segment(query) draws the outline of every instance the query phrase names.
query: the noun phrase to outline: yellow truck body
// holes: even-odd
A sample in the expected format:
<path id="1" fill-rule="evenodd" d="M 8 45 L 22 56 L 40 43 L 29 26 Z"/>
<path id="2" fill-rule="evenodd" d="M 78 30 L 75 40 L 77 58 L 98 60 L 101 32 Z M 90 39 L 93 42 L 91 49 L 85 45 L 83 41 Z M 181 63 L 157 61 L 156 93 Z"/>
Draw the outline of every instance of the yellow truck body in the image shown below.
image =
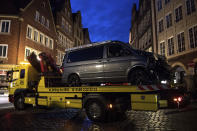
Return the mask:
<path id="1" fill-rule="evenodd" d="M 27 104 L 35 106 L 42 106 L 64 108 L 76 108 L 80 109 L 84 108 L 88 111 L 92 103 L 96 103 L 97 105 L 106 107 L 106 110 L 110 110 L 112 107 L 117 108 L 121 107 L 124 103 L 125 108 L 125 104 L 130 106 L 130 109 L 136 110 L 140 110 L 157 111 L 161 107 L 167 107 L 167 100 L 159 100 L 159 94 L 156 92 L 144 90 L 140 90 L 137 86 L 92 86 L 70 87 L 62 86 L 58 87 L 54 87 L 48 86 L 53 78 L 50 76 L 44 76 L 39 73 L 29 64 L 24 64 L 15 67 L 12 71 L 11 81 L 9 87 L 9 95 L 10 101 L 14 103 L 15 107 L 20 109 L 17 101 L 20 97 L 23 101 L 25 106 Z M 95 121 L 98 120 L 92 117 L 91 120 Z"/>

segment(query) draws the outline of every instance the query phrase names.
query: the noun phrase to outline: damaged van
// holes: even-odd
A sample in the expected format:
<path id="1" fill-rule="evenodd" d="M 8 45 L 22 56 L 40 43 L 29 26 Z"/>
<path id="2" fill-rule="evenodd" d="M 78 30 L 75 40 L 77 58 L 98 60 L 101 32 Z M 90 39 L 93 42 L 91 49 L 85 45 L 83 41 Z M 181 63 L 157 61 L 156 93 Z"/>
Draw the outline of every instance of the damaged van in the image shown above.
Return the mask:
<path id="1" fill-rule="evenodd" d="M 62 78 L 63 82 L 71 86 L 80 86 L 81 84 L 98 83 L 123 83 L 127 82 L 133 85 L 150 84 L 157 83 L 163 80 L 167 80 L 171 78 L 170 70 L 170 66 L 166 63 L 165 57 L 161 56 L 148 52 L 137 50 L 132 48 L 129 44 L 118 41 L 106 41 L 99 43 L 95 43 L 73 48 L 67 50 L 63 60 L 62 69 L 64 70 Z"/>

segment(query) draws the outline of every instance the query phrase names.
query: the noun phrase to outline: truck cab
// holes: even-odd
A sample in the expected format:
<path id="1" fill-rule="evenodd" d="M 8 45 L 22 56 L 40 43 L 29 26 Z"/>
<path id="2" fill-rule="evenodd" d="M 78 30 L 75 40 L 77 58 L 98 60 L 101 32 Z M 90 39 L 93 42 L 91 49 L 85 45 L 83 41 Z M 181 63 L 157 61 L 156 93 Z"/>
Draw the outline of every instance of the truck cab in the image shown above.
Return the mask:
<path id="1" fill-rule="evenodd" d="M 11 70 L 7 72 L 7 79 L 9 83 L 9 89 L 8 87 L 9 95 L 9 101 L 13 103 L 14 98 L 13 98 L 15 94 L 20 90 L 35 90 L 34 86 L 35 87 L 36 87 L 40 79 L 39 74 L 35 68 L 28 63 L 22 63 Z M 16 91 L 17 89 L 18 91 Z"/>

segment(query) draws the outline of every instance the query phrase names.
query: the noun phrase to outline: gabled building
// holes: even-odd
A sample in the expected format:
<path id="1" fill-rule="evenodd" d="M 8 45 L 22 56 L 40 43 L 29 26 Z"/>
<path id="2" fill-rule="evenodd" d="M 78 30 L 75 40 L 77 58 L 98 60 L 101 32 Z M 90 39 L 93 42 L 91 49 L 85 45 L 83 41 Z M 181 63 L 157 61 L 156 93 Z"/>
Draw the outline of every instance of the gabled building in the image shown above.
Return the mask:
<path id="1" fill-rule="evenodd" d="M 149 52 L 155 52 L 154 49 L 153 45 L 154 37 L 155 34 L 153 34 L 155 29 L 154 21 L 153 16 L 154 18 L 154 8 L 152 8 L 152 4 L 154 4 L 155 3 L 151 0 L 139 0 L 139 9 L 137 9 L 136 4 L 133 5 L 132 12 L 132 16 L 131 25 L 132 25 L 130 30 L 129 43 L 134 47 L 138 49 L 145 50 Z"/>
<path id="2" fill-rule="evenodd" d="M 20 63 L 20 62 L 27 61 L 27 56 L 29 56 L 31 52 L 35 52 L 35 54 L 42 52 L 46 52 L 50 53 L 55 58 L 56 39 L 57 41 L 56 35 L 56 31 L 50 4 L 48 0 L 1 0 L 0 3 L 0 64 L 0 70 L 2 71 L 10 69 L 11 67 Z"/>
<path id="3" fill-rule="evenodd" d="M 194 86 L 194 83 L 197 82 L 197 0 L 139 0 L 139 9 L 137 10 L 135 5 L 133 6 L 132 13 L 132 19 L 131 24 L 132 26 L 130 32 L 130 41 L 129 39 L 130 44 L 139 49 L 148 51 L 150 45 L 152 45 L 153 52 L 164 56 L 167 58 L 168 62 L 174 70 L 175 82 L 180 83 L 187 84 L 188 91 L 197 90 L 196 86 Z"/>
<path id="4" fill-rule="evenodd" d="M 53 14 L 55 22 L 56 30 L 58 38 L 57 45 L 56 53 L 57 55 L 57 64 L 60 65 L 61 65 L 65 53 L 65 49 L 70 48 L 72 48 L 74 45 L 73 29 L 73 25 L 72 12 L 71 7 L 70 0 L 58 0 L 60 1 L 54 0 L 50 0 Z"/>
<path id="5" fill-rule="evenodd" d="M 84 35 L 83 42 L 85 44 L 90 44 L 91 42 L 89 35 L 89 33 L 88 28 L 83 28 L 83 37 Z"/>
<path id="6" fill-rule="evenodd" d="M 84 39 L 83 33 L 82 20 L 81 16 L 81 12 L 79 11 L 75 12 L 77 13 L 73 13 L 73 23 L 74 37 L 74 47 L 83 45 L 84 44 L 83 41 L 84 43 L 83 37 Z"/>
<path id="7" fill-rule="evenodd" d="M 197 1 L 195 0 L 155 0 L 155 5 L 157 32 L 158 54 L 160 54 L 166 56 L 170 65 L 171 65 L 175 72 L 176 82 L 185 83 L 187 83 L 187 87 L 188 87 L 190 91 L 195 88 L 191 88 L 194 84 L 193 80 L 195 75 L 197 76 Z M 197 82 L 196 85 L 197 87 Z"/>
<path id="8" fill-rule="evenodd" d="M 27 56 L 29 56 L 31 52 L 38 54 L 41 52 L 45 52 L 50 53 L 55 60 L 57 65 L 61 65 L 65 53 L 65 49 L 74 47 L 75 46 L 83 45 L 85 43 L 90 43 L 89 34 L 88 29 L 83 30 L 81 22 L 81 13 L 79 12 L 72 14 L 71 5 L 70 0 L 1 0 L 0 3 L 0 80 L 2 76 L 5 79 L 6 71 L 19 64 L 22 62 L 27 62 Z M 73 43 L 76 42 L 76 44 Z"/>

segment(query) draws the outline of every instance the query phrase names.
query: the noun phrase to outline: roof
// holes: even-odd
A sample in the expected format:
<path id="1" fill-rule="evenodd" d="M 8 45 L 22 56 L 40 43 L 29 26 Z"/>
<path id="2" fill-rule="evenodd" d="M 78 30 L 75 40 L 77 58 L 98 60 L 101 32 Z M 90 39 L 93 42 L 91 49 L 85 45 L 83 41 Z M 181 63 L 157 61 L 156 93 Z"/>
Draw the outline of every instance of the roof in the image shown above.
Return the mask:
<path id="1" fill-rule="evenodd" d="M 80 46 L 66 49 L 65 51 L 71 51 L 83 48 L 92 47 L 105 44 L 110 43 L 124 43 L 120 41 L 116 41 L 108 40 L 107 41 L 97 42 L 93 43 Z"/>
<path id="2" fill-rule="evenodd" d="M 53 14 L 56 14 L 54 13 L 61 11 L 66 5 L 66 8 L 69 8 L 71 10 L 70 0 L 49 0 L 50 2 L 50 3 L 52 10 Z"/>
<path id="3" fill-rule="evenodd" d="M 0 0 L 0 14 L 9 15 L 15 15 L 19 14 L 20 10 L 20 8 L 24 9 L 32 0 Z"/>
<path id="4" fill-rule="evenodd" d="M 81 12 L 79 11 L 75 12 L 77 13 L 72 13 L 73 21 L 74 22 L 76 22 L 79 17 L 80 22 L 81 20 Z"/>
<path id="5" fill-rule="evenodd" d="M 61 11 L 64 6 L 66 1 L 64 0 L 50 0 L 50 4 L 53 12 L 54 13 L 58 11 Z"/>
<path id="6" fill-rule="evenodd" d="M 104 41 L 102 42 L 98 42 L 90 44 L 88 44 L 84 45 L 71 48 L 66 49 L 65 51 L 71 51 L 79 49 L 84 48 L 95 46 L 96 46 L 100 45 L 105 44 L 113 41 Z"/>

